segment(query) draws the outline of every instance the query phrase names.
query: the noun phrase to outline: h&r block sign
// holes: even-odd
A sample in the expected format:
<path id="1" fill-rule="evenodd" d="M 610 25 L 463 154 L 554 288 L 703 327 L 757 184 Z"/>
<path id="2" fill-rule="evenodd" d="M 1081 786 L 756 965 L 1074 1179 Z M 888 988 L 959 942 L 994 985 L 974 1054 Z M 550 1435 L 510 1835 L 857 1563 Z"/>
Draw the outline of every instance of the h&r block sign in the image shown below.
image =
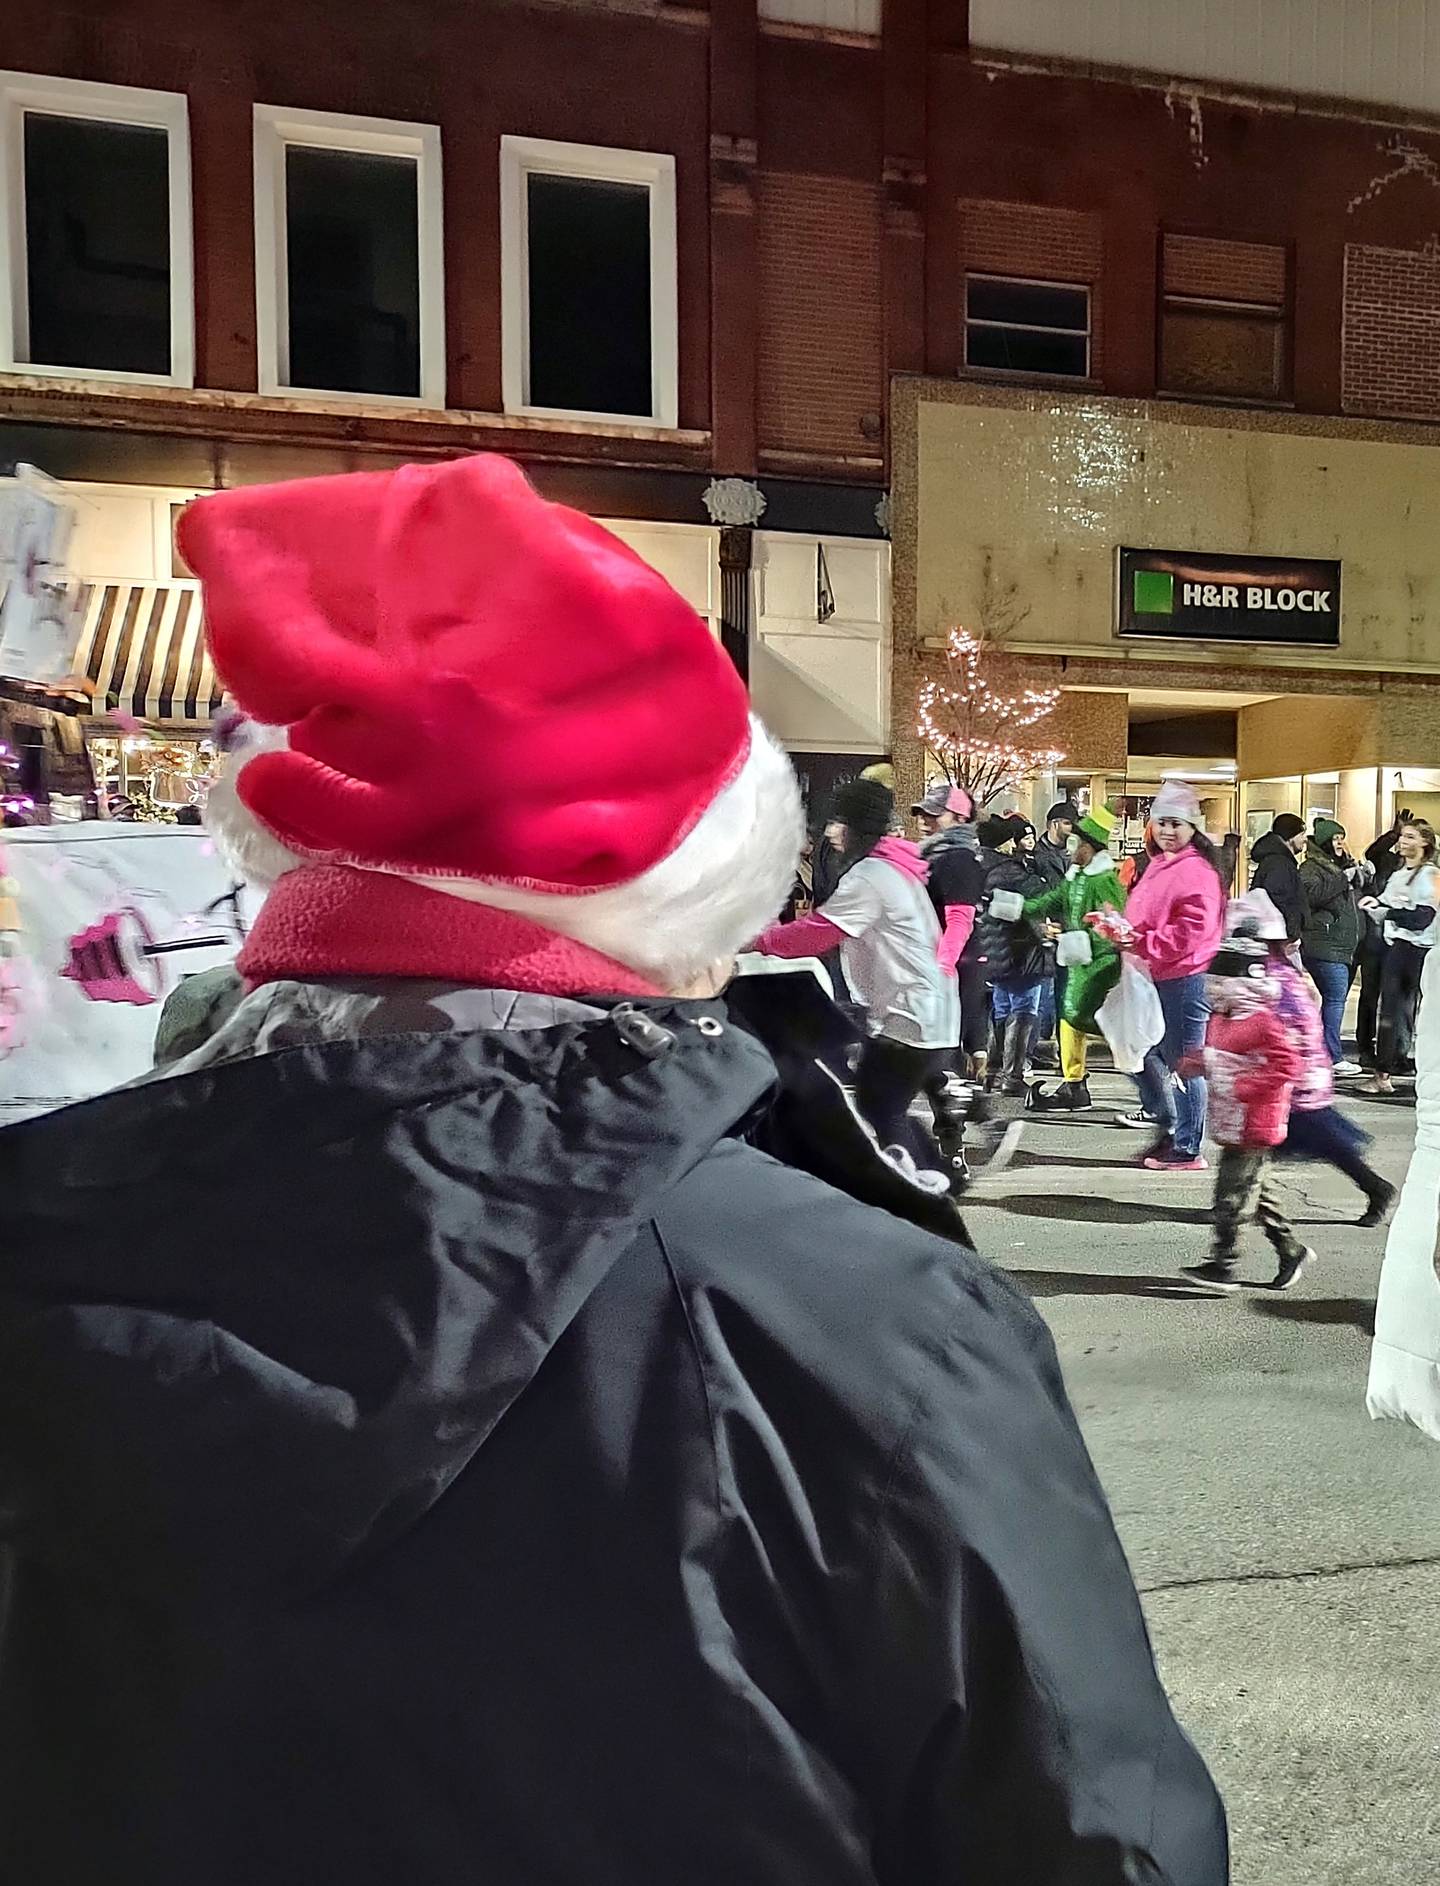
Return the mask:
<path id="1" fill-rule="evenodd" d="M 1119 553 L 1117 626 L 1120 636 L 1336 647 L 1340 642 L 1341 566 L 1339 560 L 1238 556 L 1122 548 Z"/>

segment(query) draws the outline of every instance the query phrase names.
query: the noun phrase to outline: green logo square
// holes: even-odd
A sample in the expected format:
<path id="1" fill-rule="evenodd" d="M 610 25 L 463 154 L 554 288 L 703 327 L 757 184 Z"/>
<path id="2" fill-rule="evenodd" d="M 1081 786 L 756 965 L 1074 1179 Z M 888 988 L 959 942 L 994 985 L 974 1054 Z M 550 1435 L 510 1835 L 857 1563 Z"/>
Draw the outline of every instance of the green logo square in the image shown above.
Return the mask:
<path id="1" fill-rule="evenodd" d="M 1133 574 L 1134 609 L 1137 614 L 1171 615 L 1174 611 L 1174 577 L 1170 572 L 1137 569 Z"/>

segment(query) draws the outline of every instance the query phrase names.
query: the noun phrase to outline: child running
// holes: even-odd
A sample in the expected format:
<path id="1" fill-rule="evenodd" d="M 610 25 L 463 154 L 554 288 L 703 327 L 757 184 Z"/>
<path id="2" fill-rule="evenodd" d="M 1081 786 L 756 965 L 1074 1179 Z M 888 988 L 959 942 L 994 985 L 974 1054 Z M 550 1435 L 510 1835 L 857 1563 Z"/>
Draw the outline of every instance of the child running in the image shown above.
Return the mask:
<path id="1" fill-rule="evenodd" d="M 1234 937 L 1213 960 L 1208 968 L 1206 992 L 1211 1011 L 1203 1049 L 1186 1059 L 1179 1071 L 1206 1075 L 1210 1082 L 1210 1133 L 1221 1148 L 1212 1213 L 1212 1255 L 1205 1263 L 1181 1267 L 1186 1278 L 1217 1295 L 1238 1292 L 1239 1233 L 1253 1214 L 1279 1259 L 1272 1287 L 1285 1291 L 1297 1281 L 1315 1253 L 1300 1242 L 1282 1209 L 1268 1169 L 1272 1149 L 1285 1138 L 1294 1088 L 1304 1069 L 1303 1054 L 1279 1013 L 1280 984 L 1272 972 L 1264 942 Z"/>

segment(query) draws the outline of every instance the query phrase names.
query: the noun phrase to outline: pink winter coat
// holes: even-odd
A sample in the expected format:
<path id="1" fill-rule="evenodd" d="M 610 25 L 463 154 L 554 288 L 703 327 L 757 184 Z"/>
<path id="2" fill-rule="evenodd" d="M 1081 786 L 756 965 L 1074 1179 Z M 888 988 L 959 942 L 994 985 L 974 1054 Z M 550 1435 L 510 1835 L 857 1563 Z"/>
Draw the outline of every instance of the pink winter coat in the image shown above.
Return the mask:
<path id="1" fill-rule="evenodd" d="M 1136 928 L 1135 952 L 1157 983 L 1205 971 L 1223 941 L 1226 897 L 1217 871 L 1190 845 L 1179 852 L 1154 856 L 1129 894 L 1124 915 Z"/>
<path id="2" fill-rule="evenodd" d="M 1219 1145 L 1252 1149 L 1275 1146 L 1286 1138 L 1294 1084 L 1303 1067 L 1302 1053 L 1275 1009 L 1259 1005 L 1241 1014 L 1213 1013 L 1208 1021 L 1203 1058 L 1209 1083 L 1208 1126 Z"/>
<path id="3" fill-rule="evenodd" d="M 1334 1068 L 1325 1045 L 1320 1011 L 1307 981 L 1287 959 L 1271 962 L 1268 972 L 1279 985 L 1280 994 L 1276 1010 L 1301 1054 L 1303 1066 L 1295 1084 L 1292 1105 L 1296 1111 L 1313 1111 L 1332 1105 L 1335 1093 Z"/>

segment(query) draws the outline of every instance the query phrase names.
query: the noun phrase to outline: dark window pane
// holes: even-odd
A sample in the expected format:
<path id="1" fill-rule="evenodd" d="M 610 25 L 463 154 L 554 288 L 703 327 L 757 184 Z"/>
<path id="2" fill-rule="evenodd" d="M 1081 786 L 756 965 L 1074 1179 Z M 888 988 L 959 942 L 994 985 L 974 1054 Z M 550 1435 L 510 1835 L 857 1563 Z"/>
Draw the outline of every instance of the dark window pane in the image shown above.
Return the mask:
<path id="1" fill-rule="evenodd" d="M 1069 329 L 1084 332 L 1088 326 L 1088 296 L 1084 288 L 1016 281 L 968 277 L 967 282 L 967 315 L 972 320 L 984 319 L 1013 324 Z"/>
<path id="2" fill-rule="evenodd" d="M 1283 396 L 1283 322 L 1265 313 L 1244 314 L 1171 304 L 1163 312 L 1161 384 L 1166 391 L 1273 401 Z"/>
<path id="3" fill-rule="evenodd" d="M 648 417 L 653 415 L 651 336 L 650 192 L 647 186 L 531 173 L 527 179 L 529 282 L 529 404 L 544 408 Z"/>
<path id="4" fill-rule="evenodd" d="M 420 394 L 420 304 L 417 163 L 407 157 L 346 152 L 295 145 L 285 149 L 289 312 L 287 385 L 300 388 L 414 397 Z"/>
<path id="5" fill-rule="evenodd" d="M 41 365 L 166 375 L 171 371 L 170 224 L 167 133 L 159 128 L 108 123 L 29 112 L 24 117 L 24 177 L 29 325 L 28 361 Z"/>
<path id="6" fill-rule="evenodd" d="M 1084 377 L 1088 370 L 1086 338 L 1082 335 L 1047 334 L 1017 329 L 970 327 L 967 331 L 967 365 L 974 367 L 1007 370 L 1032 374 Z"/>

